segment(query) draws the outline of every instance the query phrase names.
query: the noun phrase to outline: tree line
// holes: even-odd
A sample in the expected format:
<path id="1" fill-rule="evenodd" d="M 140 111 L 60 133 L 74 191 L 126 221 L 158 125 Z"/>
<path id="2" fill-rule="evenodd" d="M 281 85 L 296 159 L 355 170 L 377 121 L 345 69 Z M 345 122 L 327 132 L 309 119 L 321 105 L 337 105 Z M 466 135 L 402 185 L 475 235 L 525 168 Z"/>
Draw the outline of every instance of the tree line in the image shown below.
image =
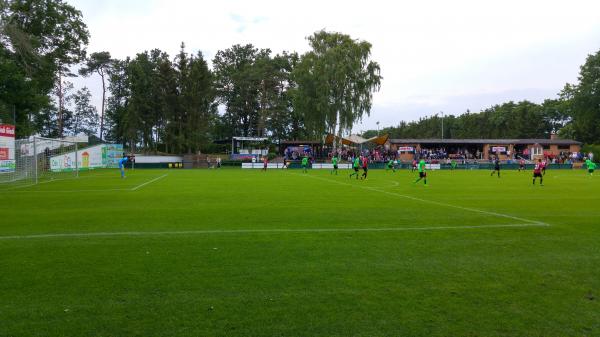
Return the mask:
<path id="1" fill-rule="evenodd" d="M 528 101 L 514 102 L 510 101 L 487 108 L 477 113 L 473 113 L 467 110 L 464 114 L 442 116 L 438 114 L 410 122 L 402 121 L 396 126 L 386 127 L 379 132 L 386 133 L 393 138 L 442 138 L 442 124 L 444 138 L 548 138 L 553 132 L 561 138 L 578 140 L 588 144 L 600 144 L 600 51 L 587 57 L 585 62 L 580 68 L 578 83 L 574 84 L 567 83 L 559 93 L 557 98 L 544 100 L 541 104 Z M 377 134 L 378 130 L 369 130 L 364 133 L 364 137 L 371 137 Z"/>
<path id="2" fill-rule="evenodd" d="M 350 131 L 355 123 L 370 112 L 373 91 L 378 90 L 382 79 L 379 65 L 370 59 L 371 44 L 341 33 L 320 31 L 307 38 L 312 50 L 302 55 L 292 51 L 274 55 L 270 49 L 259 49 L 250 44 L 234 46 L 217 52 L 210 66 L 202 53 L 188 53 L 183 42 L 179 53 L 172 58 L 165 52 L 158 49 L 140 52 L 133 57 L 120 60 L 112 58 L 109 50 L 88 54 L 86 49 L 90 35 L 79 11 L 62 0 L 0 0 L 0 69 L 3 75 L 0 79 L 0 110 L 12 106 L 16 113 L 17 137 L 23 137 L 35 134 L 51 137 L 58 137 L 82 132 L 105 141 L 123 142 L 128 148 L 179 153 L 194 152 L 211 146 L 213 141 L 238 136 L 267 137 L 275 141 L 286 139 L 320 138 L 325 132 L 342 134 Z M 102 82 L 102 102 L 100 112 L 90 104 L 90 92 L 86 87 L 75 91 L 69 79 L 74 76 L 88 76 L 97 74 Z"/>
<path id="3" fill-rule="evenodd" d="M 453 115 L 442 116 L 438 114 L 421 118 L 416 121 L 408 122 L 402 121 L 396 126 L 383 128 L 382 132 L 393 138 L 441 138 L 443 133 L 443 138 L 491 138 L 495 139 L 518 138 L 548 138 L 551 133 L 559 133 L 562 138 L 575 138 L 571 126 L 572 119 L 566 112 L 565 102 L 558 99 L 547 99 L 540 105 L 529 101 L 513 102 L 508 102 L 487 108 L 477 113 L 473 113 L 469 111 L 457 116 Z M 371 137 L 377 134 L 378 130 L 370 130 L 364 133 L 366 137 Z"/>
<path id="4" fill-rule="evenodd" d="M 349 133 L 356 123 L 370 114 L 373 93 L 381 87 L 382 78 L 379 64 L 371 59 L 371 44 L 337 32 L 318 31 L 306 38 L 311 50 L 305 53 L 287 52 L 275 54 L 269 49 L 260 49 L 250 44 L 233 46 L 217 52 L 211 61 L 202 54 L 188 52 L 182 42 L 179 52 L 172 57 L 160 49 L 145 51 L 124 59 L 114 59 L 108 51 L 86 52 L 90 36 L 80 11 L 62 0 L 0 0 L 0 119 L 5 120 L 14 112 L 18 138 L 36 134 L 53 137 L 84 133 L 100 141 L 122 142 L 130 149 L 176 153 L 187 153 L 210 150 L 214 141 L 237 136 L 267 137 L 276 142 L 286 139 L 321 139 L 326 132 L 340 135 Z M 557 98 L 538 104 L 528 101 L 503 103 L 478 112 L 443 117 L 444 138 L 540 138 L 556 132 L 562 137 L 593 143 L 600 141 L 600 94 L 597 87 L 600 77 L 600 52 L 588 57 L 580 72 L 578 83 L 566 85 Z M 395 138 L 441 138 L 442 116 L 432 116 L 382 129 Z M 73 88 L 72 77 L 97 75 L 103 86 L 100 111 L 91 104 L 91 92 L 86 88 Z M 369 130 L 363 136 L 373 135 L 377 131 Z"/>

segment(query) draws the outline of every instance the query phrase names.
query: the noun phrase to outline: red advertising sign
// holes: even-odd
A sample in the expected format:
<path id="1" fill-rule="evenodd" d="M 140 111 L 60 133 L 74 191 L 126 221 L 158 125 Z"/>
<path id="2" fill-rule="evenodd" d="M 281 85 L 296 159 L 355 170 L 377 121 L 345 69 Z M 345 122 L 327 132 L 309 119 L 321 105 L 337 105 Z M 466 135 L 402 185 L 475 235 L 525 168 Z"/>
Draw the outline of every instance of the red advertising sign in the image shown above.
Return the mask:
<path id="1" fill-rule="evenodd" d="M 0 148 L 0 160 L 9 160 L 9 149 L 7 148 Z"/>
<path id="2" fill-rule="evenodd" d="M 15 126 L 6 124 L 0 124 L 0 137 L 7 137 L 14 138 L 15 136 Z"/>

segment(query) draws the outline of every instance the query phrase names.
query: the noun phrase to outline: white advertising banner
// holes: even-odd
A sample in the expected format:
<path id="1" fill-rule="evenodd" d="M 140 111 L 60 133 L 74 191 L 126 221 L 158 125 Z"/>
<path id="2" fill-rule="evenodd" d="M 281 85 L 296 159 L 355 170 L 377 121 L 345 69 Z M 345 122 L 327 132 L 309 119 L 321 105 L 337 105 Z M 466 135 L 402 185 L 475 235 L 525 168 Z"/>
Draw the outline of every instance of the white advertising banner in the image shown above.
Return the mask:
<path id="1" fill-rule="evenodd" d="M 102 144 L 77 151 L 77 157 L 74 152 L 71 152 L 60 155 L 54 156 L 50 158 L 50 167 L 52 171 L 67 171 L 75 169 L 75 162 L 77 158 L 77 165 L 80 170 L 84 170 L 109 167 L 114 167 L 114 162 L 122 157 L 122 145 L 118 144 Z"/>
<path id="2" fill-rule="evenodd" d="M 0 173 L 14 172 L 15 168 L 15 126 L 6 124 L 0 124 Z"/>

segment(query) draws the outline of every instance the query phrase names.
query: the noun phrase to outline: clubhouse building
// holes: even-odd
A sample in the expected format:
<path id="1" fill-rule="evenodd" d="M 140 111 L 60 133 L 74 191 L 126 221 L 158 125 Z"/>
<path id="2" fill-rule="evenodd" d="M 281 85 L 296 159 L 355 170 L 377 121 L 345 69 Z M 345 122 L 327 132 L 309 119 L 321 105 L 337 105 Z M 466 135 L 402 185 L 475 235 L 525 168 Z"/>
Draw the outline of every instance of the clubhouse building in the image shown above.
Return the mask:
<path id="1" fill-rule="evenodd" d="M 533 160 L 540 158 L 552 158 L 560 156 L 570 155 L 580 152 L 582 143 L 573 140 L 559 139 L 554 135 L 549 139 L 389 139 L 385 144 L 388 149 L 392 151 L 397 152 L 401 160 L 411 160 L 420 154 L 427 152 L 441 152 L 446 153 L 448 158 L 485 159 L 489 159 L 497 155 L 502 160 L 521 158 Z"/>

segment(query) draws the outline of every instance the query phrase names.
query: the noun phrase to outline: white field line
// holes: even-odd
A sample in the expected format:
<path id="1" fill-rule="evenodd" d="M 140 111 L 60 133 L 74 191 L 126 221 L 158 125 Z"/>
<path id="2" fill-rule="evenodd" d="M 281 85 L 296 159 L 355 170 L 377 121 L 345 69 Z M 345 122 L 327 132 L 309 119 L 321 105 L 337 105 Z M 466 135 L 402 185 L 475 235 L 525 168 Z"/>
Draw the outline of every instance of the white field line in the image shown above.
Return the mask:
<path id="1" fill-rule="evenodd" d="M 3 191 L 10 191 L 17 190 L 19 189 L 28 187 L 36 185 L 37 184 L 33 183 L 31 184 L 21 185 L 13 187 L 8 188 Z"/>
<path id="2" fill-rule="evenodd" d="M 80 179 L 101 178 L 105 178 L 112 177 L 107 175 L 99 176 L 101 175 L 97 176 L 84 176 L 74 177 L 64 178 L 52 179 L 45 181 L 34 183 L 23 185 L 16 186 L 7 188 L 3 191 L 12 191 L 28 187 L 55 182 L 59 181 L 72 180 Z M 30 192 L 41 192 L 39 191 L 27 191 Z M 79 190 L 73 190 L 74 192 L 77 191 L 81 191 Z M 40 191 L 43 192 L 45 191 Z"/>
<path id="3" fill-rule="evenodd" d="M 76 179 L 76 177 L 69 177 L 71 178 L 66 178 L 52 179 L 45 181 L 23 185 L 18 186 L 6 189 L 7 190 L 14 190 L 29 187 L 37 185 L 45 184 L 54 182 L 58 181 L 62 181 L 67 180 Z"/>
<path id="4" fill-rule="evenodd" d="M 93 237 L 139 236 L 163 236 L 186 235 L 230 234 L 276 233 L 318 233 L 329 232 L 333 233 L 346 232 L 386 232 L 419 231 L 451 230 L 474 229 L 502 228 L 529 227 L 548 227 L 544 224 L 526 223 L 520 224 L 477 225 L 469 226 L 444 226 L 422 227 L 402 227 L 380 228 L 315 228 L 293 229 L 243 229 L 221 230 L 197 230 L 175 231 L 138 231 L 116 232 L 65 233 L 59 233 L 20 235 L 0 236 L 0 240 L 32 239 L 49 238 L 65 238 L 78 237 L 82 238 Z"/>
<path id="5" fill-rule="evenodd" d="M 141 184 L 132 188 L 131 187 L 131 191 L 134 191 L 140 189 L 140 188 L 152 183 L 161 179 L 167 176 L 168 176 L 168 174 L 164 174 L 164 175 L 157 177 L 151 180 Z"/>
<path id="6" fill-rule="evenodd" d="M 298 175 L 326 181 L 328 182 L 340 184 L 346 186 L 356 187 L 381 193 L 412 200 L 436 205 L 446 207 L 464 210 L 476 213 L 486 214 L 510 219 L 528 223 L 535 224 L 543 226 L 550 226 L 550 224 L 535 220 L 527 219 L 506 214 L 466 207 L 451 204 L 430 200 L 415 197 L 378 189 L 376 188 L 351 184 L 320 177 L 308 175 L 296 174 Z"/>
<path id="7" fill-rule="evenodd" d="M 99 192 L 122 191 L 133 191 L 129 188 L 118 188 L 112 189 L 109 188 L 105 189 L 86 189 L 64 190 L 14 190 L 10 192 L 13 193 L 17 193 L 21 192 L 26 193 L 32 193 L 36 194 L 41 193 L 65 193 L 88 192 Z"/>

